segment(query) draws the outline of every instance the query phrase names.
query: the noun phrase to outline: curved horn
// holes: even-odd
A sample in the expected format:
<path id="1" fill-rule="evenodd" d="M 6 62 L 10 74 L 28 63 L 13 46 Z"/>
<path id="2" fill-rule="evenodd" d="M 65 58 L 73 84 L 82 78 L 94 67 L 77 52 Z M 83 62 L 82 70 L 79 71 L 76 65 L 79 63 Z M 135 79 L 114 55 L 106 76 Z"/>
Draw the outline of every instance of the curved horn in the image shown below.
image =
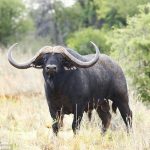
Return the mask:
<path id="1" fill-rule="evenodd" d="M 44 48 L 50 48 L 48 47 L 52 48 L 49 46 L 45 46 L 39 50 L 39 51 L 36 55 L 26 62 L 22 63 L 17 63 L 13 57 L 12 56 L 12 52 L 13 48 L 19 43 L 16 43 L 14 44 L 9 48 L 8 53 L 8 60 L 10 63 L 10 64 L 19 69 L 25 69 L 35 66 L 32 64 L 36 59 L 42 52 L 42 50 L 46 49 Z"/>
<path id="2" fill-rule="evenodd" d="M 91 41 L 90 41 L 94 47 L 96 51 L 96 53 L 93 59 L 91 60 L 86 60 L 88 59 L 84 58 L 85 61 L 82 61 L 75 57 L 65 49 L 63 50 L 65 51 L 63 51 L 66 57 L 71 60 L 74 65 L 78 67 L 85 68 L 91 67 L 92 66 L 98 61 L 100 52 L 99 53 L 99 49 L 96 45 L 96 44 Z M 81 54 L 80 56 L 82 57 Z"/>

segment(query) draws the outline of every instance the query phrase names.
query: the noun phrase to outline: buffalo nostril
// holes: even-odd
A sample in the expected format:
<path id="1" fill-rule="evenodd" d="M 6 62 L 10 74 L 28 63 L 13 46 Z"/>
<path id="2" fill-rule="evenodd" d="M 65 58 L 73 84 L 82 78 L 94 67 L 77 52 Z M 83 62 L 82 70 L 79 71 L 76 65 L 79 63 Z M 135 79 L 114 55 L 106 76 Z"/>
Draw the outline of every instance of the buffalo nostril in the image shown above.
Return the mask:
<path id="1" fill-rule="evenodd" d="M 49 67 L 46 67 L 47 70 L 49 70 Z"/>
<path id="2" fill-rule="evenodd" d="M 53 66 L 53 70 L 56 70 L 56 66 Z"/>
<path id="3" fill-rule="evenodd" d="M 51 72 L 56 71 L 57 68 L 56 65 L 47 65 L 46 68 L 46 70 Z"/>
<path id="4" fill-rule="evenodd" d="M 50 69 L 50 67 L 48 66 L 46 66 L 46 70 L 49 71 Z"/>

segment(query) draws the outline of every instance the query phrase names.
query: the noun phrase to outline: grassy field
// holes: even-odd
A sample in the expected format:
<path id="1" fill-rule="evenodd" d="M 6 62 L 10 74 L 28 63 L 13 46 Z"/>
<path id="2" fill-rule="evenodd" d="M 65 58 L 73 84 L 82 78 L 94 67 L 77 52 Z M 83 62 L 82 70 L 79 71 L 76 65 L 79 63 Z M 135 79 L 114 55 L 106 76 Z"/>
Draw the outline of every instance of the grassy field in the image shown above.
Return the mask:
<path id="1" fill-rule="evenodd" d="M 54 136 L 51 129 L 52 121 L 48 109 L 44 94 L 42 74 L 40 70 L 31 69 L 25 70 L 18 70 L 12 67 L 7 61 L 5 54 L 0 54 L 0 150 L 5 148 L 9 148 L 15 150 L 88 150 L 95 150 L 99 149 L 104 150 L 150 150 L 150 110 L 145 106 L 141 102 L 137 101 L 138 98 L 134 92 L 130 91 L 130 99 L 131 107 L 133 111 L 133 132 L 129 135 L 127 135 L 124 124 L 120 115 L 117 110 L 117 115 L 113 114 L 111 126 L 106 135 L 104 136 L 100 135 L 100 130 L 101 122 L 95 112 L 93 114 L 92 120 L 90 124 L 85 113 L 83 119 L 81 126 L 81 129 L 78 134 L 79 135 L 74 136 L 72 132 L 71 125 L 73 119 L 72 115 L 65 116 L 64 122 L 64 126 L 57 137 Z M 19 57 L 21 57 L 25 59 L 23 55 Z"/>

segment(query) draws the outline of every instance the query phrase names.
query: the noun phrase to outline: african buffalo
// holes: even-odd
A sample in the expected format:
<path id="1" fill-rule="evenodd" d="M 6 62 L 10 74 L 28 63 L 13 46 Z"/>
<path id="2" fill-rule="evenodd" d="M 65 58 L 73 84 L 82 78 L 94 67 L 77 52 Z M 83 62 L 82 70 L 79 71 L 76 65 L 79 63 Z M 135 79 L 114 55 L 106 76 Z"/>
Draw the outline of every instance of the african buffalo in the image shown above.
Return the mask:
<path id="1" fill-rule="evenodd" d="M 76 129 L 80 128 L 80 124 L 84 111 L 89 111 L 89 118 L 91 117 L 91 113 L 92 109 L 96 109 L 97 112 L 102 121 L 103 131 L 105 131 L 109 126 L 111 118 L 111 115 L 109 111 L 109 107 L 108 100 L 111 100 L 113 102 L 112 107 L 114 111 L 118 108 L 125 123 L 127 128 L 131 127 L 132 123 L 132 113 L 129 107 L 128 93 L 127 89 L 126 80 L 123 72 L 119 65 L 115 62 L 108 56 L 104 54 L 100 54 L 97 46 L 92 42 L 91 42 L 94 47 L 96 51 L 96 54 L 85 55 L 83 56 L 71 49 L 60 46 L 50 47 L 52 46 L 46 46 L 40 49 L 34 57 L 24 63 L 17 63 L 12 56 L 12 50 L 17 44 L 12 45 L 9 49 L 8 54 L 8 59 L 11 64 L 15 67 L 19 69 L 26 69 L 31 67 L 43 69 L 43 74 L 45 81 L 45 91 L 50 113 L 54 121 L 52 127 L 54 132 L 57 135 L 60 125 L 60 120 L 63 121 L 63 115 L 73 113 L 74 115 L 72 126 L 74 133 L 76 133 Z"/>

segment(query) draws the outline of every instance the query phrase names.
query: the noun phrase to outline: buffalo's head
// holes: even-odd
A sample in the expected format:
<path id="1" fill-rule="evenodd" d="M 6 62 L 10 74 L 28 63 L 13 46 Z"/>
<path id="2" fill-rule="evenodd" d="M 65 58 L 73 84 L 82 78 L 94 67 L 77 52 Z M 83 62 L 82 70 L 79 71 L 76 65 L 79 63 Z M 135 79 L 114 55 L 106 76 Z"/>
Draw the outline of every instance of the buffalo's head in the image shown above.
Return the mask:
<path id="1" fill-rule="evenodd" d="M 70 49 L 60 46 L 55 46 L 53 47 L 49 46 L 45 46 L 40 49 L 37 53 L 36 55 L 26 62 L 22 63 L 17 63 L 12 56 L 12 52 L 13 48 L 17 45 L 17 43 L 11 46 L 8 51 L 8 59 L 10 63 L 11 64 L 15 67 L 19 69 L 26 69 L 31 67 L 38 68 L 43 68 L 44 71 L 48 74 L 53 74 L 62 71 L 74 68 L 75 67 L 83 68 L 87 68 L 94 65 L 98 60 L 99 58 L 99 50 L 97 46 L 92 42 L 91 42 L 93 45 L 96 51 L 96 52 L 95 56 L 91 59 L 90 60 L 86 58 L 78 53 Z"/>

